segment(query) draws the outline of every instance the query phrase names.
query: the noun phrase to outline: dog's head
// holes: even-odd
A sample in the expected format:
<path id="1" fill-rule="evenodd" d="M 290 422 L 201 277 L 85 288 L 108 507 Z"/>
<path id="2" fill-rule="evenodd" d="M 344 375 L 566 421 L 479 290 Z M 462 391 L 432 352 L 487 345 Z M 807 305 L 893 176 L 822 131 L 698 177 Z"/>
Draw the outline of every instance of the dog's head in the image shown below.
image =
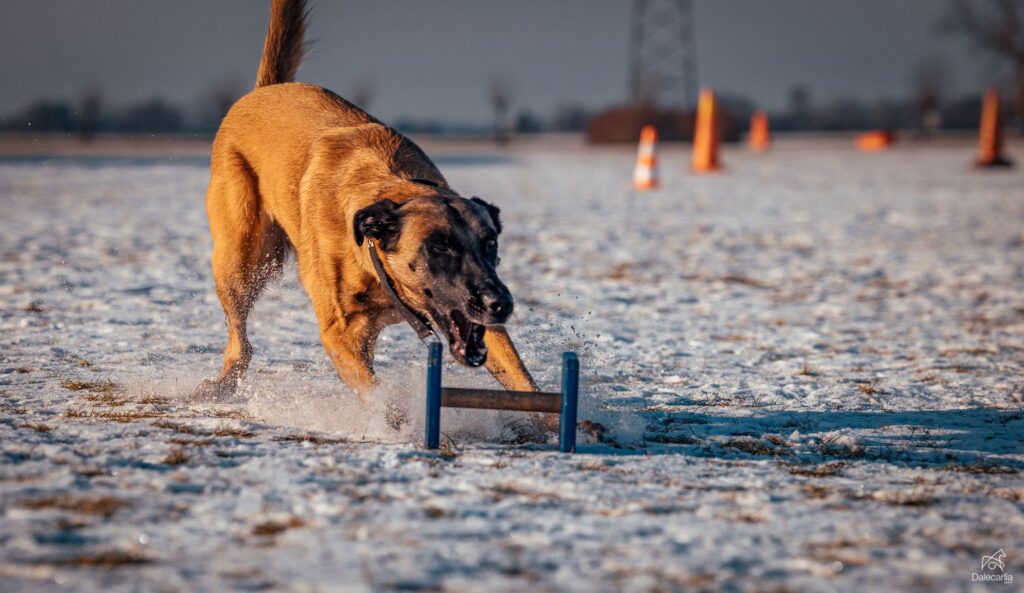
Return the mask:
<path id="1" fill-rule="evenodd" d="M 353 235 L 358 246 L 368 239 L 375 242 L 396 291 L 405 303 L 416 313 L 446 334 L 452 354 L 461 364 L 478 367 L 486 361 L 487 351 L 484 341 L 485 326 L 504 323 L 512 313 L 513 300 L 508 289 L 498 277 L 498 236 L 501 230 L 500 213 L 498 208 L 478 198 L 466 199 L 446 190 L 433 194 L 414 197 L 399 203 L 384 198 L 356 212 L 353 221 Z"/>

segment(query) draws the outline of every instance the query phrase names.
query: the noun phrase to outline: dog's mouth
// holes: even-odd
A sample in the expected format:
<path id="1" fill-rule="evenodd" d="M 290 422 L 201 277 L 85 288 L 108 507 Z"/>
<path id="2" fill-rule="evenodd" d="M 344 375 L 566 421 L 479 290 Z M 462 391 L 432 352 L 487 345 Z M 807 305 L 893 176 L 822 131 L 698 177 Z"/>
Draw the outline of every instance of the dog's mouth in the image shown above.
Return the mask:
<path id="1" fill-rule="evenodd" d="M 462 364 L 472 367 L 478 367 L 486 362 L 487 354 L 487 349 L 484 343 L 485 326 L 474 322 L 462 311 L 457 309 L 449 312 L 446 324 L 441 324 L 448 335 L 449 349 L 454 358 Z"/>

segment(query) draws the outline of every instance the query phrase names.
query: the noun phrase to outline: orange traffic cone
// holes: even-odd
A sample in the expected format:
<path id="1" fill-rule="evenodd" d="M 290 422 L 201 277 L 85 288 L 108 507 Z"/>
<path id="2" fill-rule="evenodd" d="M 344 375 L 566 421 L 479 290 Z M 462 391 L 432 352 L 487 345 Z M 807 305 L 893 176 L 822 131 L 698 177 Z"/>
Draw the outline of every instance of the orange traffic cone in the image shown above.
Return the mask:
<path id="1" fill-rule="evenodd" d="M 756 152 L 763 152 L 770 146 L 770 135 L 768 118 L 765 112 L 760 110 L 755 112 L 751 115 L 750 124 L 750 130 L 748 140 L 749 147 Z"/>
<path id="2" fill-rule="evenodd" d="M 979 133 L 979 157 L 975 164 L 979 167 L 988 167 L 1011 166 L 1011 162 L 1002 155 L 1003 141 L 1003 123 L 1001 113 L 999 92 L 996 87 L 989 87 L 984 96 Z"/>
<path id="3" fill-rule="evenodd" d="M 657 172 L 657 158 L 656 154 L 657 132 L 653 125 L 645 125 L 641 131 L 633 182 L 634 190 L 644 190 L 656 188 L 659 184 Z"/>
<path id="4" fill-rule="evenodd" d="M 893 143 L 894 139 L 892 132 L 885 130 L 874 130 L 858 134 L 855 138 L 854 142 L 858 150 L 866 152 L 872 152 L 885 150 Z"/>
<path id="5" fill-rule="evenodd" d="M 715 171 L 721 168 L 718 158 L 718 147 L 719 139 L 717 119 L 717 112 L 714 93 L 711 89 L 703 89 L 700 94 L 694 136 L 692 169 L 696 172 L 704 172 Z"/>

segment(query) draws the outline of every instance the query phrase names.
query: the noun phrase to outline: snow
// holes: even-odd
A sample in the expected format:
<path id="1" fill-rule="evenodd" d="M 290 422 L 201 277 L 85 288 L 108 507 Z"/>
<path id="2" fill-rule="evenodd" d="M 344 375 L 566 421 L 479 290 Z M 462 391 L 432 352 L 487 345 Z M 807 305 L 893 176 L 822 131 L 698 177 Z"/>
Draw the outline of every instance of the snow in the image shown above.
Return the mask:
<path id="1" fill-rule="evenodd" d="M 202 200 L 209 166 L 204 158 L 0 159 L 0 591 L 275 590 L 308 591 L 670 591 L 975 591 L 981 556 L 1005 549 L 1008 572 L 1024 578 L 1024 171 L 976 172 L 968 143 L 904 144 L 884 154 L 855 154 L 846 141 L 793 139 L 760 156 L 727 148 L 722 174 L 692 176 L 681 148 L 662 153 L 663 190 L 629 193 L 632 149 L 521 150 L 480 155 L 440 150 L 436 160 L 457 190 L 495 202 L 504 213 L 501 274 L 518 301 L 510 331 L 543 387 L 556 389 L 562 350 L 579 351 L 582 368 L 581 418 L 607 426 L 604 443 L 581 431 L 579 455 L 513 442 L 514 413 L 445 410 L 443 451 L 421 450 L 424 350 L 406 326 L 387 329 L 378 348 L 379 386 L 365 409 L 339 384 L 320 347 L 314 316 L 293 272 L 265 294 L 250 321 L 256 356 L 238 399 L 198 406 L 184 400 L 196 383 L 216 373 L 226 331 L 208 270 L 210 246 Z M 452 385 L 495 385 L 483 371 L 448 366 L 444 378 Z"/>

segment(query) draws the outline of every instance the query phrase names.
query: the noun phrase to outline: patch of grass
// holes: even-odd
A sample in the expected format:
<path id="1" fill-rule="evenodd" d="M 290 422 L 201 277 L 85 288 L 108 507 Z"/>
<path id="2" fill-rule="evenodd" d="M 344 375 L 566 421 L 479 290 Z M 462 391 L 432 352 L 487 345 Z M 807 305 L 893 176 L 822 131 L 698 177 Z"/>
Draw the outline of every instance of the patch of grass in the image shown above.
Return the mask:
<path id="1" fill-rule="evenodd" d="M 164 397 L 153 394 L 144 394 L 139 397 L 134 401 L 141 404 L 162 405 L 168 403 L 168 399 Z"/>
<path id="2" fill-rule="evenodd" d="M 327 445 L 347 443 L 347 439 L 338 437 L 328 437 L 309 433 L 305 434 L 293 434 L 275 437 L 272 440 L 279 442 L 295 442 L 299 443 L 308 442 L 317 445 Z"/>
<path id="3" fill-rule="evenodd" d="M 119 510 L 128 506 L 127 502 L 113 496 L 81 497 L 76 498 L 68 495 L 23 500 L 17 505 L 22 507 L 35 510 L 52 508 L 84 514 L 99 515 L 108 518 Z"/>
<path id="4" fill-rule="evenodd" d="M 831 477 L 839 474 L 841 469 L 846 467 L 848 463 L 841 461 L 811 466 L 794 466 L 789 469 L 790 473 L 794 475 L 808 477 Z"/>
<path id="5" fill-rule="evenodd" d="M 96 381 L 81 380 L 65 378 L 60 380 L 61 386 L 66 389 L 73 391 L 80 391 L 85 390 L 94 393 L 110 393 L 120 389 L 118 385 L 108 379 Z"/>
<path id="6" fill-rule="evenodd" d="M 114 550 L 108 550 L 89 554 L 79 554 L 70 558 L 57 560 L 54 564 L 65 566 L 107 568 L 123 566 L 147 564 L 153 562 L 152 558 L 135 552 Z"/>
<path id="7" fill-rule="evenodd" d="M 162 463 L 166 465 L 176 466 L 185 464 L 191 459 L 191 455 L 186 452 L 184 448 L 180 447 L 176 447 L 165 457 Z"/>
<path id="8" fill-rule="evenodd" d="M 153 426 L 159 428 L 172 430 L 179 434 L 183 434 L 201 436 L 209 436 L 210 432 L 190 426 L 164 420 L 153 422 Z"/>
<path id="9" fill-rule="evenodd" d="M 816 369 L 806 362 L 804 362 L 799 370 L 795 374 L 795 376 L 808 376 L 815 377 L 821 375 L 820 371 Z"/>
<path id="10" fill-rule="evenodd" d="M 304 526 L 305 522 L 297 517 L 293 516 L 285 520 L 269 520 L 255 524 L 252 529 L 252 534 L 258 536 L 275 536 L 289 529 L 299 528 Z"/>
<path id="11" fill-rule="evenodd" d="M 165 413 L 152 410 L 121 410 L 117 411 L 104 411 L 88 415 L 94 417 L 114 422 L 127 423 L 145 419 L 156 418 L 165 416 Z"/>
<path id="12" fill-rule="evenodd" d="M 721 444 L 723 448 L 735 449 L 748 454 L 755 455 L 777 455 L 789 453 L 786 448 L 775 445 L 770 445 L 762 440 L 750 438 L 738 438 L 729 440 Z"/>
<path id="13" fill-rule="evenodd" d="M 255 437 L 255 433 L 250 431 L 238 428 L 223 427 L 216 429 L 213 433 L 214 436 L 221 437 L 248 438 Z"/>
<path id="14" fill-rule="evenodd" d="M 728 284 L 737 284 L 762 289 L 774 290 L 773 286 L 764 282 L 743 275 L 729 274 L 720 278 L 721 281 Z"/>
<path id="15" fill-rule="evenodd" d="M 449 435 L 445 434 L 439 448 L 439 452 L 442 458 L 449 461 L 454 460 L 457 456 L 456 446 L 457 444 Z"/>
<path id="16" fill-rule="evenodd" d="M 130 399 L 121 392 L 107 391 L 95 391 L 81 397 L 81 399 L 95 405 L 104 405 L 110 407 L 117 407 L 129 403 Z"/>
<path id="17" fill-rule="evenodd" d="M 208 438 L 196 438 L 196 439 L 177 437 L 168 438 L 168 443 L 181 446 L 200 447 L 206 447 L 211 445 L 215 442 L 214 439 Z"/>
<path id="18" fill-rule="evenodd" d="M 428 505 L 423 508 L 424 514 L 427 518 L 432 519 L 439 519 L 451 516 L 451 513 L 448 511 L 439 507 L 431 505 Z"/>
<path id="19" fill-rule="evenodd" d="M 862 393 L 866 395 L 874 395 L 884 393 L 884 391 L 880 389 L 877 383 L 871 382 L 869 383 L 863 383 L 858 385 L 858 390 Z"/>
<path id="20" fill-rule="evenodd" d="M 800 487 L 803 492 L 810 498 L 815 500 L 826 499 L 834 493 L 834 490 L 826 486 L 810 484 L 802 484 Z"/>
<path id="21" fill-rule="evenodd" d="M 246 412 L 240 409 L 213 409 L 206 413 L 210 416 L 218 418 L 226 418 L 249 421 L 254 419 Z"/>
<path id="22" fill-rule="evenodd" d="M 25 423 L 21 425 L 20 424 L 20 428 L 31 429 L 37 432 L 42 433 L 48 433 L 52 431 L 52 427 L 41 423 Z"/>
<path id="23" fill-rule="evenodd" d="M 692 436 L 681 434 L 663 434 L 655 436 L 648 441 L 661 444 L 673 444 L 688 445 L 699 444 L 700 440 Z"/>
<path id="24" fill-rule="evenodd" d="M 818 448 L 819 452 L 823 455 L 831 457 L 854 458 L 860 458 L 865 456 L 865 452 L 861 446 L 855 442 L 843 438 L 839 436 L 833 436 L 824 438 Z"/>
<path id="25" fill-rule="evenodd" d="M 949 471 L 964 473 L 979 474 L 989 474 L 1006 475 L 1019 473 L 1018 469 L 1006 466 L 984 462 L 978 462 L 964 465 L 952 464 L 944 468 Z"/>
<path id="26" fill-rule="evenodd" d="M 15 372 L 19 374 L 26 374 L 34 372 L 39 370 L 33 367 L 17 367 L 16 369 L 15 367 Z"/>

